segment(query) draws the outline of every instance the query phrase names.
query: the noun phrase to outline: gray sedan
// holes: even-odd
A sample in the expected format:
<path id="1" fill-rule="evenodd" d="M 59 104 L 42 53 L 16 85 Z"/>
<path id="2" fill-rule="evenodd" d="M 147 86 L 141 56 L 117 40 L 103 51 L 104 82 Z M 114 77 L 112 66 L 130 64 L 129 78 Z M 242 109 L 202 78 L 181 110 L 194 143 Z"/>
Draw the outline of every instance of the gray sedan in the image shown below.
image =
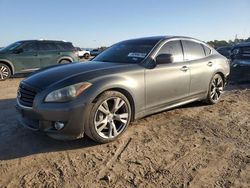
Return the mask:
<path id="1" fill-rule="evenodd" d="M 95 141 L 103 143 L 110 142 L 122 135 L 131 121 L 139 118 L 198 100 L 202 100 L 210 104 L 214 104 L 218 102 L 221 96 L 229 74 L 229 61 L 205 43 L 196 39 L 185 37 L 177 37 L 159 36 L 129 40 L 118 43 L 112 46 L 96 57 L 91 61 L 84 63 L 76 63 L 53 66 L 39 71 L 22 81 L 18 90 L 17 104 L 17 108 L 20 113 L 19 123 L 22 125 L 33 130 L 38 130 L 46 132 L 50 136 L 59 139 L 74 139 L 83 137 L 84 133 Z"/>

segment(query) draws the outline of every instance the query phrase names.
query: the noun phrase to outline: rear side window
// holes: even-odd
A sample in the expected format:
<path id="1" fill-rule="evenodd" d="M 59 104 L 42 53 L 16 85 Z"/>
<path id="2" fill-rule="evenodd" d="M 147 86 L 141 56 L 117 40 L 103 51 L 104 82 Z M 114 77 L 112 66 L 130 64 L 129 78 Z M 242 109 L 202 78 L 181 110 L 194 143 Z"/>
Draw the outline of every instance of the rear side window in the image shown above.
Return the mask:
<path id="1" fill-rule="evenodd" d="M 184 58 L 187 62 L 188 61 L 204 58 L 205 57 L 205 53 L 203 48 L 201 44 L 196 42 L 185 40 L 182 41 L 184 52 Z"/>
<path id="2" fill-rule="evenodd" d="M 24 44 L 22 48 L 24 52 L 36 52 L 38 50 L 37 43 L 35 42 L 30 42 L 26 44 Z"/>
<path id="3" fill-rule="evenodd" d="M 59 50 L 57 46 L 53 43 L 49 42 L 42 42 L 40 43 L 39 44 L 39 50 L 42 51 L 55 51 Z"/>
<path id="4" fill-rule="evenodd" d="M 158 55 L 163 54 L 171 54 L 173 56 L 174 62 L 182 62 L 183 60 L 183 54 L 181 44 L 179 40 L 177 41 L 173 41 L 167 42 L 167 43 L 163 45 L 158 54 Z"/>

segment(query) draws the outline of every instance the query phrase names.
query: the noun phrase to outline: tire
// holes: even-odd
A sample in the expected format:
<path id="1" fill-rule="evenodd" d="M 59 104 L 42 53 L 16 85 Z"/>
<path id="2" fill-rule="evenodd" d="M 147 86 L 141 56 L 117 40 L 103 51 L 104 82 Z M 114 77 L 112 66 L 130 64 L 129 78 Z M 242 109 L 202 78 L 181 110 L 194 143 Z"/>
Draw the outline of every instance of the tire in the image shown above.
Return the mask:
<path id="1" fill-rule="evenodd" d="M 87 53 L 85 53 L 83 57 L 86 59 L 89 59 L 90 55 Z"/>
<path id="2" fill-rule="evenodd" d="M 224 81 L 221 75 L 217 74 L 215 74 L 211 81 L 209 85 L 209 89 L 207 97 L 205 101 L 208 104 L 214 104 L 218 103 L 220 99 L 224 89 Z"/>
<path id="3" fill-rule="evenodd" d="M 59 64 L 62 64 L 71 63 L 71 61 L 66 59 L 64 59 L 60 61 Z"/>
<path id="4" fill-rule="evenodd" d="M 119 92 L 115 91 L 108 91 L 103 93 L 100 97 L 97 98 L 96 102 L 92 104 L 88 121 L 85 125 L 85 131 L 86 135 L 95 141 L 101 143 L 107 143 L 112 141 L 116 139 L 122 135 L 125 131 L 130 123 L 131 117 L 131 108 L 130 104 L 128 100 L 124 95 Z"/>
<path id="5" fill-rule="evenodd" d="M 7 65 L 0 63 L 0 81 L 3 81 L 7 79 L 11 76 L 11 71 L 9 67 Z"/>

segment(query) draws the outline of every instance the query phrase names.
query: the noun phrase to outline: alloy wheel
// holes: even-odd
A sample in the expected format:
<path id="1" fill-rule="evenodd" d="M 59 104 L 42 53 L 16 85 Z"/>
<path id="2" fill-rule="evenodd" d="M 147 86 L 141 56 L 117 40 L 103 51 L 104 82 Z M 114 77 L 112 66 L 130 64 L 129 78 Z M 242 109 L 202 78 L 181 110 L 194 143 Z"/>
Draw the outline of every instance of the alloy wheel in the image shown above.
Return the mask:
<path id="1" fill-rule="evenodd" d="M 210 96 L 213 101 L 216 102 L 220 99 L 221 95 L 223 92 L 224 86 L 223 81 L 221 77 L 222 76 L 215 76 L 213 80 L 211 85 Z"/>
<path id="2" fill-rule="evenodd" d="M 9 68 L 5 65 L 0 65 L 0 80 L 4 80 L 10 76 L 10 73 Z"/>
<path id="3" fill-rule="evenodd" d="M 97 109 L 94 120 L 95 129 L 99 136 L 103 138 L 110 139 L 116 137 L 121 133 L 123 132 L 127 125 L 129 120 L 129 112 L 128 105 L 124 100 L 119 97 L 113 97 L 108 99 L 107 99 L 101 103 L 101 104 Z"/>

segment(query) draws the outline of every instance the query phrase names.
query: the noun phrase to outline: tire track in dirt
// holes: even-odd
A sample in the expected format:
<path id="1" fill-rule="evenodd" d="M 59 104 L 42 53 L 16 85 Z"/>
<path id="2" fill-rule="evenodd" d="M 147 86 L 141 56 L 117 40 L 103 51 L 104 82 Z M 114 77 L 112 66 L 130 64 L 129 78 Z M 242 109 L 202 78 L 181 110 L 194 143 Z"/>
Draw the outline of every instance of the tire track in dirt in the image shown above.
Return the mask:
<path id="1" fill-rule="evenodd" d="M 114 154 L 112 158 L 111 157 L 108 161 L 104 162 L 107 164 L 105 166 L 101 167 L 101 168 L 97 176 L 100 180 L 104 175 L 106 174 L 104 174 L 107 169 L 110 168 L 111 164 L 117 162 L 115 161 L 119 161 L 121 158 L 122 153 L 126 150 L 132 140 L 132 138 L 128 138 L 130 139 L 127 139 L 124 143 L 120 145 Z"/>

